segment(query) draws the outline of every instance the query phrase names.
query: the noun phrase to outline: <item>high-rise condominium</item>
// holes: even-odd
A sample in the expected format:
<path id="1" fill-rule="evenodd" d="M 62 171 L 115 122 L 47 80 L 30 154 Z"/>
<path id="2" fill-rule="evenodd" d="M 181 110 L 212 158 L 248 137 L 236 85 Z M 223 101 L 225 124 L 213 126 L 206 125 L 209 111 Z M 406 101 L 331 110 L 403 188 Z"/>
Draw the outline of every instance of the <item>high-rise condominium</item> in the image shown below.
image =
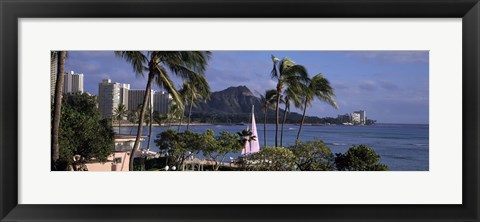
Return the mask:
<path id="1" fill-rule="evenodd" d="M 163 114 L 167 114 L 169 109 L 170 102 L 172 99 L 171 95 L 169 93 L 163 92 L 156 92 L 154 95 L 153 108 L 154 106 L 153 110 L 159 113 Z"/>
<path id="2" fill-rule="evenodd" d="M 132 89 L 128 91 L 128 110 L 133 111 L 138 109 L 139 105 L 143 104 L 143 101 L 146 90 L 134 90 Z M 151 90 L 149 101 L 149 102 L 146 107 L 150 107 L 153 103 L 154 99 L 153 101 L 154 90 Z"/>
<path id="3" fill-rule="evenodd" d="M 57 53 L 53 52 L 51 54 L 51 73 L 50 90 L 51 95 L 52 97 L 55 93 L 55 87 L 57 75 L 58 70 L 57 69 L 58 57 Z M 53 100 L 52 101 L 53 103 Z"/>
<path id="4" fill-rule="evenodd" d="M 66 93 L 83 93 L 83 74 L 75 73 L 73 72 L 75 71 L 71 71 L 69 74 L 68 72 L 64 74 L 64 88 L 63 92 Z"/>
<path id="5" fill-rule="evenodd" d="M 360 115 L 360 123 L 362 124 L 366 124 L 366 111 L 362 110 L 357 111 L 353 112 L 356 113 Z"/>
<path id="6" fill-rule="evenodd" d="M 103 118 L 111 118 L 114 114 L 114 110 L 119 104 L 123 103 L 128 108 L 128 93 L 130 86 L 129 84 L 112 83 L 110 79 L 105 79 L 99 84 L 98 99 L 98 107 Z"/>

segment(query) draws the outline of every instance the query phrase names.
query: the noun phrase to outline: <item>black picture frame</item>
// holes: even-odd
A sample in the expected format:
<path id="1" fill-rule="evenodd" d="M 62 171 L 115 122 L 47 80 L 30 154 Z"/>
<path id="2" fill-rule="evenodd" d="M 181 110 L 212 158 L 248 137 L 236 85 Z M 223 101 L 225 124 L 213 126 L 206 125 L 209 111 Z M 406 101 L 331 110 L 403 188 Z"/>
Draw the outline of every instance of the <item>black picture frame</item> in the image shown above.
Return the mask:
<path id="1" fill-rule="evenodd" d="M 129 0 L 112 1 L 76 0 L 0 0 L 1 29 L 0 90 L 0 182 L 0 221 L 190 221 L 479 221 L 480 214 L 479 198 L 479 120 L 478 116 L 479 104 L 480 5 L 477 0 L 307 0 L 290 1 L 286 0 L 175 0 L 145 0 L 141 1 Z M 220 18 L 235 17 L 268 18 L 358 17 L 363 18 L 462 18 L 463 70 L 462 79 L 463 139 L 463 176 L 463 204 L 459 205 L 74 205 L 18 205 L 18 111 L 18 18 L 79 18 L 81 17 L 99 18 L 170 17 L 203 17 Z"/>

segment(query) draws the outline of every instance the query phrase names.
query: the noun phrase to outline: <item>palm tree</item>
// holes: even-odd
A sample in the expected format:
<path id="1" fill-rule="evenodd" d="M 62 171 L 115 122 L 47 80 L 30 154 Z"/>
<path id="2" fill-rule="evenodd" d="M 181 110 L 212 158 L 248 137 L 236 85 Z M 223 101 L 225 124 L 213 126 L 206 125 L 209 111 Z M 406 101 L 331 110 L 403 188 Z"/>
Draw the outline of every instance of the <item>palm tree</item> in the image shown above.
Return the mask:
<path id="1" fill-rule="evenodd" d="M 118 122 L 119 127 L 118 134 L 120 134 L 121 122 L 123 119 L 128 113 L 126 106 L 122 103 L 119 103 L 117 107 L 114 108 L 114 117 Z"/>
<path id="2" fill-rule="evenodd" d="M 167 114 L 163 114 L 156 111 L 154 111 L 153 114 L 153 118 L 154 122 L 160 126 L 168 119 Z"/>
<path id="3" fill-rule="evenodd" d="M 183 94 L 188 101 L 189 107 L 187 130 L 189 130 L 189 125 L 190 125 L 192 109 L 195 105 L 196 108 L 196 102 L 199 100 L 208 100 L 211 94 L 209 84 L 203 76 L 198 75 L 193 79 L 188 80 L 184 81 L 184 83 L 182 89 L 180 93 Z"/>
<path id="4" fill-rule="evenodd" d="M 52 163 L 55 163 L 59 158 L 59 154 L 60 150 L 59 145 L 59 133 L 60 123 L 62 104 L 63 88 L 64 82 L 65 64 L 67 53 L 66 51 L 51 52 L 51 59 L 53 56 L 57 56 L 57 77 L 55 87 L 55 95 L 53 105 L 53 116 L 51 142 L 51 147 Z"/>
<path id="5" fill-rule="evenodd" d="M 150 105 L 147 109 L 148 113 L 146 116 L 146 118 L 148 122 L 149 126 L 149 130 L 147 146 L 147 151 L 151 150 L 150 149 L 151 138 L 152 130 L 153 114 L 151 106 Z"/>
<path id="6" fill-rule="evenodd" d="M 246 129 L 236 133 L 240 136 L 240 141 L 244 148 L 245 149 L 246 149 L 246 147 L 247 142 L 255 141 L 256 140 L 256 136 L 254 136 L 252 131 L 248 129 Z M 246 152 L 246 150 L 245 150 L 245 154 Z"/>
<path id="7" fill-rule="evenodd" d="M 138 110 L 133 110 L 129 112 L 129 121 L 132 123 L 138 123 L 140 111 L 140 109 L 136 109 Z M 130 134 L 132 133 L 133 127 L 130 127 Z"/>
<path id="8" fill-rule="evenodd" d="M 277 88 L 276 86 L 277 94 L 277 99 L 275 108 L 276 110 L 276 123 L 275 142 L 275 146 L 278 147 L 278 136 L 279 114 L 279 109 L 280 101 L 283 90 L 284 87 L 291 88 L 289 87 L 295 88 L 297 84 L 301 82 L 306 83 L 308 82 L 308 74 L 306 70 L 303 66 L 295 64 L 293 61 L 288 58 L 284 58 L 281 60 L 272 55 L 271 57 L 273 62 L 273 68 L 271 72 L 271 78 L 277 80 Z"/>
<path id="9" fill-rule="evenodd" d="M 172 102 L 170 106 L 169 105 L 169 110 L 167 114 L 168 126 L 169 130 L 173 122 L 175 122 L 179 117 L 180 119 L 182 118 L 184 114 L 183 113 L 183 108 L 179 105 L 173 101 Z M 179 132 L 179 129 L 178 130 Z"/>
<path id="10" fill-rule="evenodd" d="M 285 121 L 286 123 L 287 112 L 290 112 L 290 103 L 293 103 L 296 108 L 300 108 L 301 106 L 301 99 L 299 95 L 301 94 L 303 90 L 301 86 L 303 85 L 301 84 L 295 84 L 285 90 L 285 94 L 284 98 L 285 98 L 284 104 L 285 104 L 284 112 L 281 129 L 280 143 L 280 147 L 283 147 L 283 132 Z"/>
<path id="11" fill-rule="evenodd" d="M 311 80 L 309 84 L 305 85 L 305 89 L 302 96 L 303 104 L 303 114 L 300 127 L 296 137 L 296 141 L 298 141 L 304 121 L 306 113 L 307 106 L 311 106 L 312 101 L 316 98 L 322 101 L 327 103 L 336 109 L 338 109 L 338 106 L 334 98 L 335 96 L 334 90 L 331 86 L 329 81 L 321 74 L 316 74 Z"/>
<path id="12" fill-rule="evenodd" d="M 179 123 L 177 128 L 177 132 L 180 132 L 181 124 L 182 126 L 183 119 L 185 115 L 185 106 L 181 108 L 181 110 L 174 110 L 176 111 L 174 112 L 179 114 Z M 188 99 L 188 95 L 186 95 L 186 90 L 183 90 L 183 88 L 179 90 L 179 94 L 181 99 L 182 99 L 182 101 L 186 106 Z M 178 109 L 181 107 L 174 107 L 174 109 Z M 181 111 L 181 113 L 179 112 Z"/>
<path id="13" fill-rule="evenodd" d="M 183 79 L 190 79 L 197 75 L 203 75 L 207 65 L 207 63 L 211 53 L 204 51 L 120 51 L 116 51 L 115 54 L 124 59 L 131 64 L 135 73 L 143 76 L 144 71 L 148 72 L 147 82 L 145 90 L 146 91 L 142 104 L 147 104 L 151 89 L 151 85 L 154 81 L 159 86 L 164 87 L 172 96 L 174 101 L 183 107 L 183 104 L 175 88 L 167 70 L 171 73 Z M 140 113 L 138 129 L 136 138 L 130 157 L 129 170 L 133 172 L 133 167 L 134 153 L 139 149 L 145 113 L 147 106 L 143 106 Z"/>
<path id="14" fill-rule="evenodd" d="M 264 147 L 267 147 L 266 130 L 267 114 L 269 109 L 274 108 L 274 106 L 276 99 L 276 91 L 275 89 L 265 90 L 265 94 L 262 94 L 257 91 L 257 93 L 260 97 L 262 106 L 262 110 L 264 113 Z"/>

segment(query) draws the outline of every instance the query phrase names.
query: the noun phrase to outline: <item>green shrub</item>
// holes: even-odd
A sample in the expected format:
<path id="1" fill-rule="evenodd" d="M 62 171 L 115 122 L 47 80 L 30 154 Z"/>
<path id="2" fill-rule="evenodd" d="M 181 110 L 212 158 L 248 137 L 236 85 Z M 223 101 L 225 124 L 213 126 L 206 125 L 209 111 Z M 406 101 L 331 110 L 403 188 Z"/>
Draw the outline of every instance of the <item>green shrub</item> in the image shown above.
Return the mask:
<path id="1" fill-rule="evenodd" d="M 384 171 L 388 170 L 388 166 L 380 163 L 380 156 L 371 148 L 365 145 L 361 145 L 357 146 L 352 146 L 345 154 L 337 153 L 336 152 L 335 163 L 337 170 L 342 171 Z"/>
<path id="2" fill-rule="evenodd" d="M 323 142 L 318 140 L 316 138 L 312 141 L 302 142 L 303 141 L 298 141 L 295 146 L 288 147 L 292 151 L 296 158 L 296 164 L 299 170 L 304 171 L 329 171 L 334 169 L 334 156 L 330 149 Z"/>
<path id="3" fill-rule="evenodd" d="M 288 149 L 281 147 L 264 147 L 257 153 L 251 155 L 247 157 L 246 169 L 256 171 L 289 171 L 296 170 L 296 158 L 292 151 Z"/>

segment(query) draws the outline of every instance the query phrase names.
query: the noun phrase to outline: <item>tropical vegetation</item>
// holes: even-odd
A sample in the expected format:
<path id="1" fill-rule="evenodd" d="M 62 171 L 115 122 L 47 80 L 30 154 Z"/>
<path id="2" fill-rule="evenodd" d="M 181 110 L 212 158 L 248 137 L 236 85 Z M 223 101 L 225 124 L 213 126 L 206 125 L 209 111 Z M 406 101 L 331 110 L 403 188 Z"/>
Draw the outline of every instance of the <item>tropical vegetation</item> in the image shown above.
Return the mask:
<path id="1" fill-rule="evenodd" d="M 189 79 L 184 81 L 183 86 L 180 92 L 181 96 L 182 95 L 184 103 L 189 105 L 188 119 L 187 126 L 186 130 L 189 130 L 190 123 L 191 119 L 192 107 L 196 106 L 196 102 L 202 100 L 204 101 L 210 98 L 211 93 L 209 84 L 204 77 L 205 76 L 197 75 Z M 182 120 L 180 120 L 179 128 L 180 128 Z"/>
<path id="2" fill-rule="evenodd" d="M 321 74 L 317 74 L 306 84 L 302 88 L 303 112 L 301 123 L 297 135 L 296 140 L 298 141 L 304 123 L 306 112 L 307 107 L 312 105 L 312 101 L 316 98 L 320 100 L 327 103 L 338 110 L 338 106 L 334 98 L 335 96 L 334 90 L 331 86 L 329 81 Z"/>
<path id="3" fill-rule="evenodd" d="M 268 146 L 267 145 L 267 138 L 266 134 L 267 130 L 266 131 L 267 118 L 268 110 L 274 108 L 275 103 L 276 99 L 276 91 L 275 89 L 265 90 L 265 94 L 257 93 L 260 97 L 261 102 L 262 106 L 262 111 L 264 114 L 264 147 Z"/>
<path id="4" fill-rule="evenodd" d="M 315 138 L 313 141 L 308 141 L 304 142 L 299 140 L 294 146 L 288 147 L 293 153 L 296 157 L 296 165 L 298 170 L 305 171 L 327 171 L 334 170 L 334 156 L 330 149 L 321 141 Z"/>
<path id="5" fill-rule="evenodd" d="M 371 148 L 365 145 L 359 145 L 357 146 L 353 146 L 345 153 L 336 153 L 335 162 L 336 168 L 340 171 L 384 171 L 388 170 L 388 166 L 384 164 L 380 163 L 380 156 Z"/>
<path id="6" fill-rule="evenodd" d="M 101 162 L 107 161 L 107 157 L 113 152 L 114 142 L 114 132 L 111 123 L 108 119 L 101 118 L 100 113 L 96 105 L 96 97 L 85 94 L 66 94 L 63 99 L 62 110 L 62 116 L 60 124 L 59 144 L 61 148 L 59 154 L 59 159 L 56 164 L 57 170 L 68 170 L 67 166 L 74 170 L 77 168 L 71 165 L 74 164 L 72 157 L 78 154 L 82 159 L 89 160 L 94 159 Z"/>
<path id="7" fill-rule="evenodd" d="M 261 171 L 289 171 L 296 170 L 296 165 L 295 165 L 297 158 L 291 150 L 280 147 L 263 147 L 260 151 L 249 156 L 246 166 L 246 170 Z"/>
<path id="8" fill-rule="evenodd" d="M 114 108 L 113 112 L 114 119 L 118 121 L 118 134 L 120 134 L 121 124 L 122 120 L 128 115 L 128 112 L 126 107 L 123 103 L 119 103 L 117 107 Z"/>
<path id="9" fill-rule="evenodd" d="M 278 137 L 279 115 L 279 108 L 284 88 L 287 88 L 295 92 L 301 92 L 304 85 L 308 84 L 309 80 L 307 71 L 305 67 L 297 64 L 288 58 L 284 58 L 281 60 L 273 55 L 272 56 L 273 67 L 271 71 L 271 78 L 277 81 L 276 91 L 277 91 L 275 108 L 276 112 L 276 116 L 275 143 L 275 147 L 279 146 L 278 145 Z"/>
<path id="10" fill-rule="evenodd" d="M 232 134 L 228 132 L 224 131 L 220 132 L 218 136 L 215 137 L 213 130 L 208 130 L 202 135 L 204 143 L 201 150 L 203 156 L 209 161 L 213 163 L 213 170 L 217 172 L 224 162 L 226 157 L 230 153 L 235 153 L 240 151 L 243 146 L 242 142 L 237 134 Z"/>

